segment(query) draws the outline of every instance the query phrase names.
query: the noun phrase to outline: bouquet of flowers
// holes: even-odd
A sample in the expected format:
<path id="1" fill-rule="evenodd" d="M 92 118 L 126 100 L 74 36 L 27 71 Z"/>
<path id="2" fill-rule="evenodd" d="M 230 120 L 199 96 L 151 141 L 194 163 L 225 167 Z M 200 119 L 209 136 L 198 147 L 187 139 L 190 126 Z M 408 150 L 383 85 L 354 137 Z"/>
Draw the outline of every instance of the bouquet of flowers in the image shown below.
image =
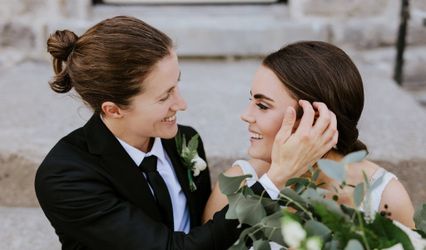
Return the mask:
<path id="1" fill-rule="evenodd" d="M 310 177 L 301 177 L 290 179 L 283 190 L 281 190 L 278 200 L 274 200 L 254 194 L 252 190 L 240 183 L 251 175 L 231 177 L 220 174 L 219 179 L 220 190 L 229 198 L 229 208 L 226 215 L 226 219 L 237 219 L 244 228 L 240 235 L 239 240 L 229 249 L 246 249 L 251 245 L 255 250 L 272 249 L 301 249 L 305 250 L 334 249 L 354 250 L 363 249 L 426 249 L 426 203 L 415 214 L 416 229 L 412 230 L 397 222 L 386 217 L 386 210 L 379 213 L 372 211 L 368 202 L 371 190 L 381 183 L 380 178 L 370 186 L 368 179 L 364 174 L 364 182 L 355 186 L 353 199 L 357 208 L 353 208 L 337 203 L 338 195 L 334 195 L 332 199 L 326 197 L 328 190 L 322 189 L 320 184 L 316 184 L 320 171 L 341 183 L 340 189 L 345 188 L 345 165 L 362 160 L 366 155 L 365 150 L 348 154 L 342 161 L 318 160 L 318 168 L 309 168 Z"/>

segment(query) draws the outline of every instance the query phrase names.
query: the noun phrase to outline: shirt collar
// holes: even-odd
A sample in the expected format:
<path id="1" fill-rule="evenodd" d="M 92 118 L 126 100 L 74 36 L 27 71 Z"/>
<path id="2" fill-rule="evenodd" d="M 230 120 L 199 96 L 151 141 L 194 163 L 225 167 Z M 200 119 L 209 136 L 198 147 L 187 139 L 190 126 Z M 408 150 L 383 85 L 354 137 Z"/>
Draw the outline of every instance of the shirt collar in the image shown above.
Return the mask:
<path id="1" fill-rule="evenodd" d="M 160 161 L 165 162 L 165 157 L 164 150 L 163 148 L 161 139 L 157 137 L 154 141 L 153 145 L 150 151 L 146 153 L 141 151 L 138 149 L 130 145 L 124 141 L 116 137 L 119 142 L 135 163 L 138 167 L 139 166 L 145 157 L 153 155 L 157 157 Z"/>
<path id="2" fill-rule="evenodd" d="M 124 141 L 116 137 L 119 142 L 135 163 L 138 166 L 142 163 L 143 159 L 147 156 L 155 155 L 162 163 L 165 163 L 166 161 L 161 139 L 157 137 L 155 138 L 154 143 L 150 151 L 146 153 L 141 151 L 138 149 L 130 145 Z M 100 114 L 100 118 L 104 123 L 104 119 L 102 115 L 103 114 Z"/>

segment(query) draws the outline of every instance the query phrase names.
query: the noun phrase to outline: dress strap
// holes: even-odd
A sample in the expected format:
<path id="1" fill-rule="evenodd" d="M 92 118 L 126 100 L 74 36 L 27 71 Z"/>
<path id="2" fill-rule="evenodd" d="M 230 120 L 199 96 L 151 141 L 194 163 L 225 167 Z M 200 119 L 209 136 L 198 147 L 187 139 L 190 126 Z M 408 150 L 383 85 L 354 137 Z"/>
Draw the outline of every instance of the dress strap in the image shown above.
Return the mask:
<path id="1" fill-rule="evenodd" d="M 395 175 L 389 172 L 382 168 L 379 168 L 373 175 L 370 179 L 370 186 L 374 186 L 374 187 L 371 191 L 371 207 L 373 211 L 378 212 L 379 212 L 382 195 L 386 187 L 392 179 L 398 179 Z M 379 181 L 381 183 L 375 183 Z"/>
<path id="2" fill-rule="evenodd" d="M 249 162 L 245 160 L 238 160 L 234 162 L 232 166 L 236 166 L 240 167 L 244 175 L 250 174 L 251 176 L 250 178 L 246 179 L 248 187 L 254 184 L 258 179 L 258 178 L 257 174 L 255 170 Z"/>

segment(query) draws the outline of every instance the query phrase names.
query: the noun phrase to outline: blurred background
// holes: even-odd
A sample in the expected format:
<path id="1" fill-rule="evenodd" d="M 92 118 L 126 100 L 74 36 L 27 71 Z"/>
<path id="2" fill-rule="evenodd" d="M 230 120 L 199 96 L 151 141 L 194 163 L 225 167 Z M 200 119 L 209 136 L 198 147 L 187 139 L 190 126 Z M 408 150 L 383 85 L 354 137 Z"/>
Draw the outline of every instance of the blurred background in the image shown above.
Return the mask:
<path id="1" fill-rule="evenodd" d="M 246 158 L 246 150 L 249 144 L 247 126 L 238 118 L 248 101 L 251 79 L 263 56 L 289 43 L 301 40 L 322 40 L 338 45 L 350 55 L 360 70 L 364 81 L 366 96 L 364 112 L 359 125 L 361 139 L 368 145 L 370 152 L 369 158 L 397 175 L 407 188 L 416 206 L 426 201 L 426 190 L 423 181 L 426 175 L 426 0 L 290 0 L 284 1 L 262 0 L 161 0 L 22 0 L 14 1 L 0 0 L 0 104 L 3 109 L 0 113 L 0 249 L 61 249 L 57 237 L 38 205 L 33 186 L 35 171 L 47 152 L 60 138 L 85 123 L 91 114 L 75 93 L 60 95 L 50 90 L 48 83 L 53 73 L 49 55 L 46 51 L 46 41 L 49 35 L 59 29 L 70 29 L 80 36 L 87 29 L 101 20 L 118 15 L 130 15 L 139 18 L 160 29 L 174 39 L 179 57 L 182 74 L 181 91 L 188 102 L 188 110 L 179 114 L 179 123 L 192 125 L 201 133 L 207 153 L 213 180 L 236 159 Z"/>

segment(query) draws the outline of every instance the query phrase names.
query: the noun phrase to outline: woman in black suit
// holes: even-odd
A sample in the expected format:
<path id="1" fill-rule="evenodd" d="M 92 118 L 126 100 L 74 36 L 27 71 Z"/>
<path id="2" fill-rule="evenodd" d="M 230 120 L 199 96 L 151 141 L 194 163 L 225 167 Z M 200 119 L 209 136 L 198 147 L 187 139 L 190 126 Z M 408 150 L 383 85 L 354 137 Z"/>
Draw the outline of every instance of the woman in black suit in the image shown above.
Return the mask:
<path id="1" fill-rule="evenodd" d="M 227 249 L 238 237 L 237 221 L 225 220 L 226 208 L 216 214 L 212 220 L 201 226 L 201 216 L 210 192 L 211 185 L 208 169 L 203 170 L 203 162 L 198 158 L 197 165 L 201 168 L 188 170 L 177 148 L 175 137 L 178 132 L 188 141 L 198 133 L 190 127 L 176 125 L 176 113 L 186 109 L 186 103 L 179 93 L 178 85 L 180 73 L 177 57 L 170 38 L 160 31 L 135 18 L 121 16 L 105 20 L 92 27 L 80 37 L 67 30 L 55 32 L 48 40 L 48 50 L 53 57 L 55 76 L 50 85 L 55 92 L 65 93 L 73 88 L 93 110 L 94 114 L 86 124 L 63 138 L 52 148 L 38 169 L 35 182 L 36 193 L 42 209 L 54 228 L 64 249 Z M 319 119 L 324 125 L 321 131 L 297 144 L 294 156 L 284 160 L 288 164 L 304 164 L 318 158 L 333 136 L 329 118 Z M 197 155 L 206 161 L 202 140 L 198 137 Z M 257 183 L 252 189 L 263 192 L 264 183 Z M 308 107 L 305 112 L 312 118 L 314 113 Z M 279 180 L 274 176 L 273 184 L 280 186 Z M 286 129 L 291 130 L 293 124 L 287 124 Z M 190 181 L 198 188 L 193 191 Z"/>

